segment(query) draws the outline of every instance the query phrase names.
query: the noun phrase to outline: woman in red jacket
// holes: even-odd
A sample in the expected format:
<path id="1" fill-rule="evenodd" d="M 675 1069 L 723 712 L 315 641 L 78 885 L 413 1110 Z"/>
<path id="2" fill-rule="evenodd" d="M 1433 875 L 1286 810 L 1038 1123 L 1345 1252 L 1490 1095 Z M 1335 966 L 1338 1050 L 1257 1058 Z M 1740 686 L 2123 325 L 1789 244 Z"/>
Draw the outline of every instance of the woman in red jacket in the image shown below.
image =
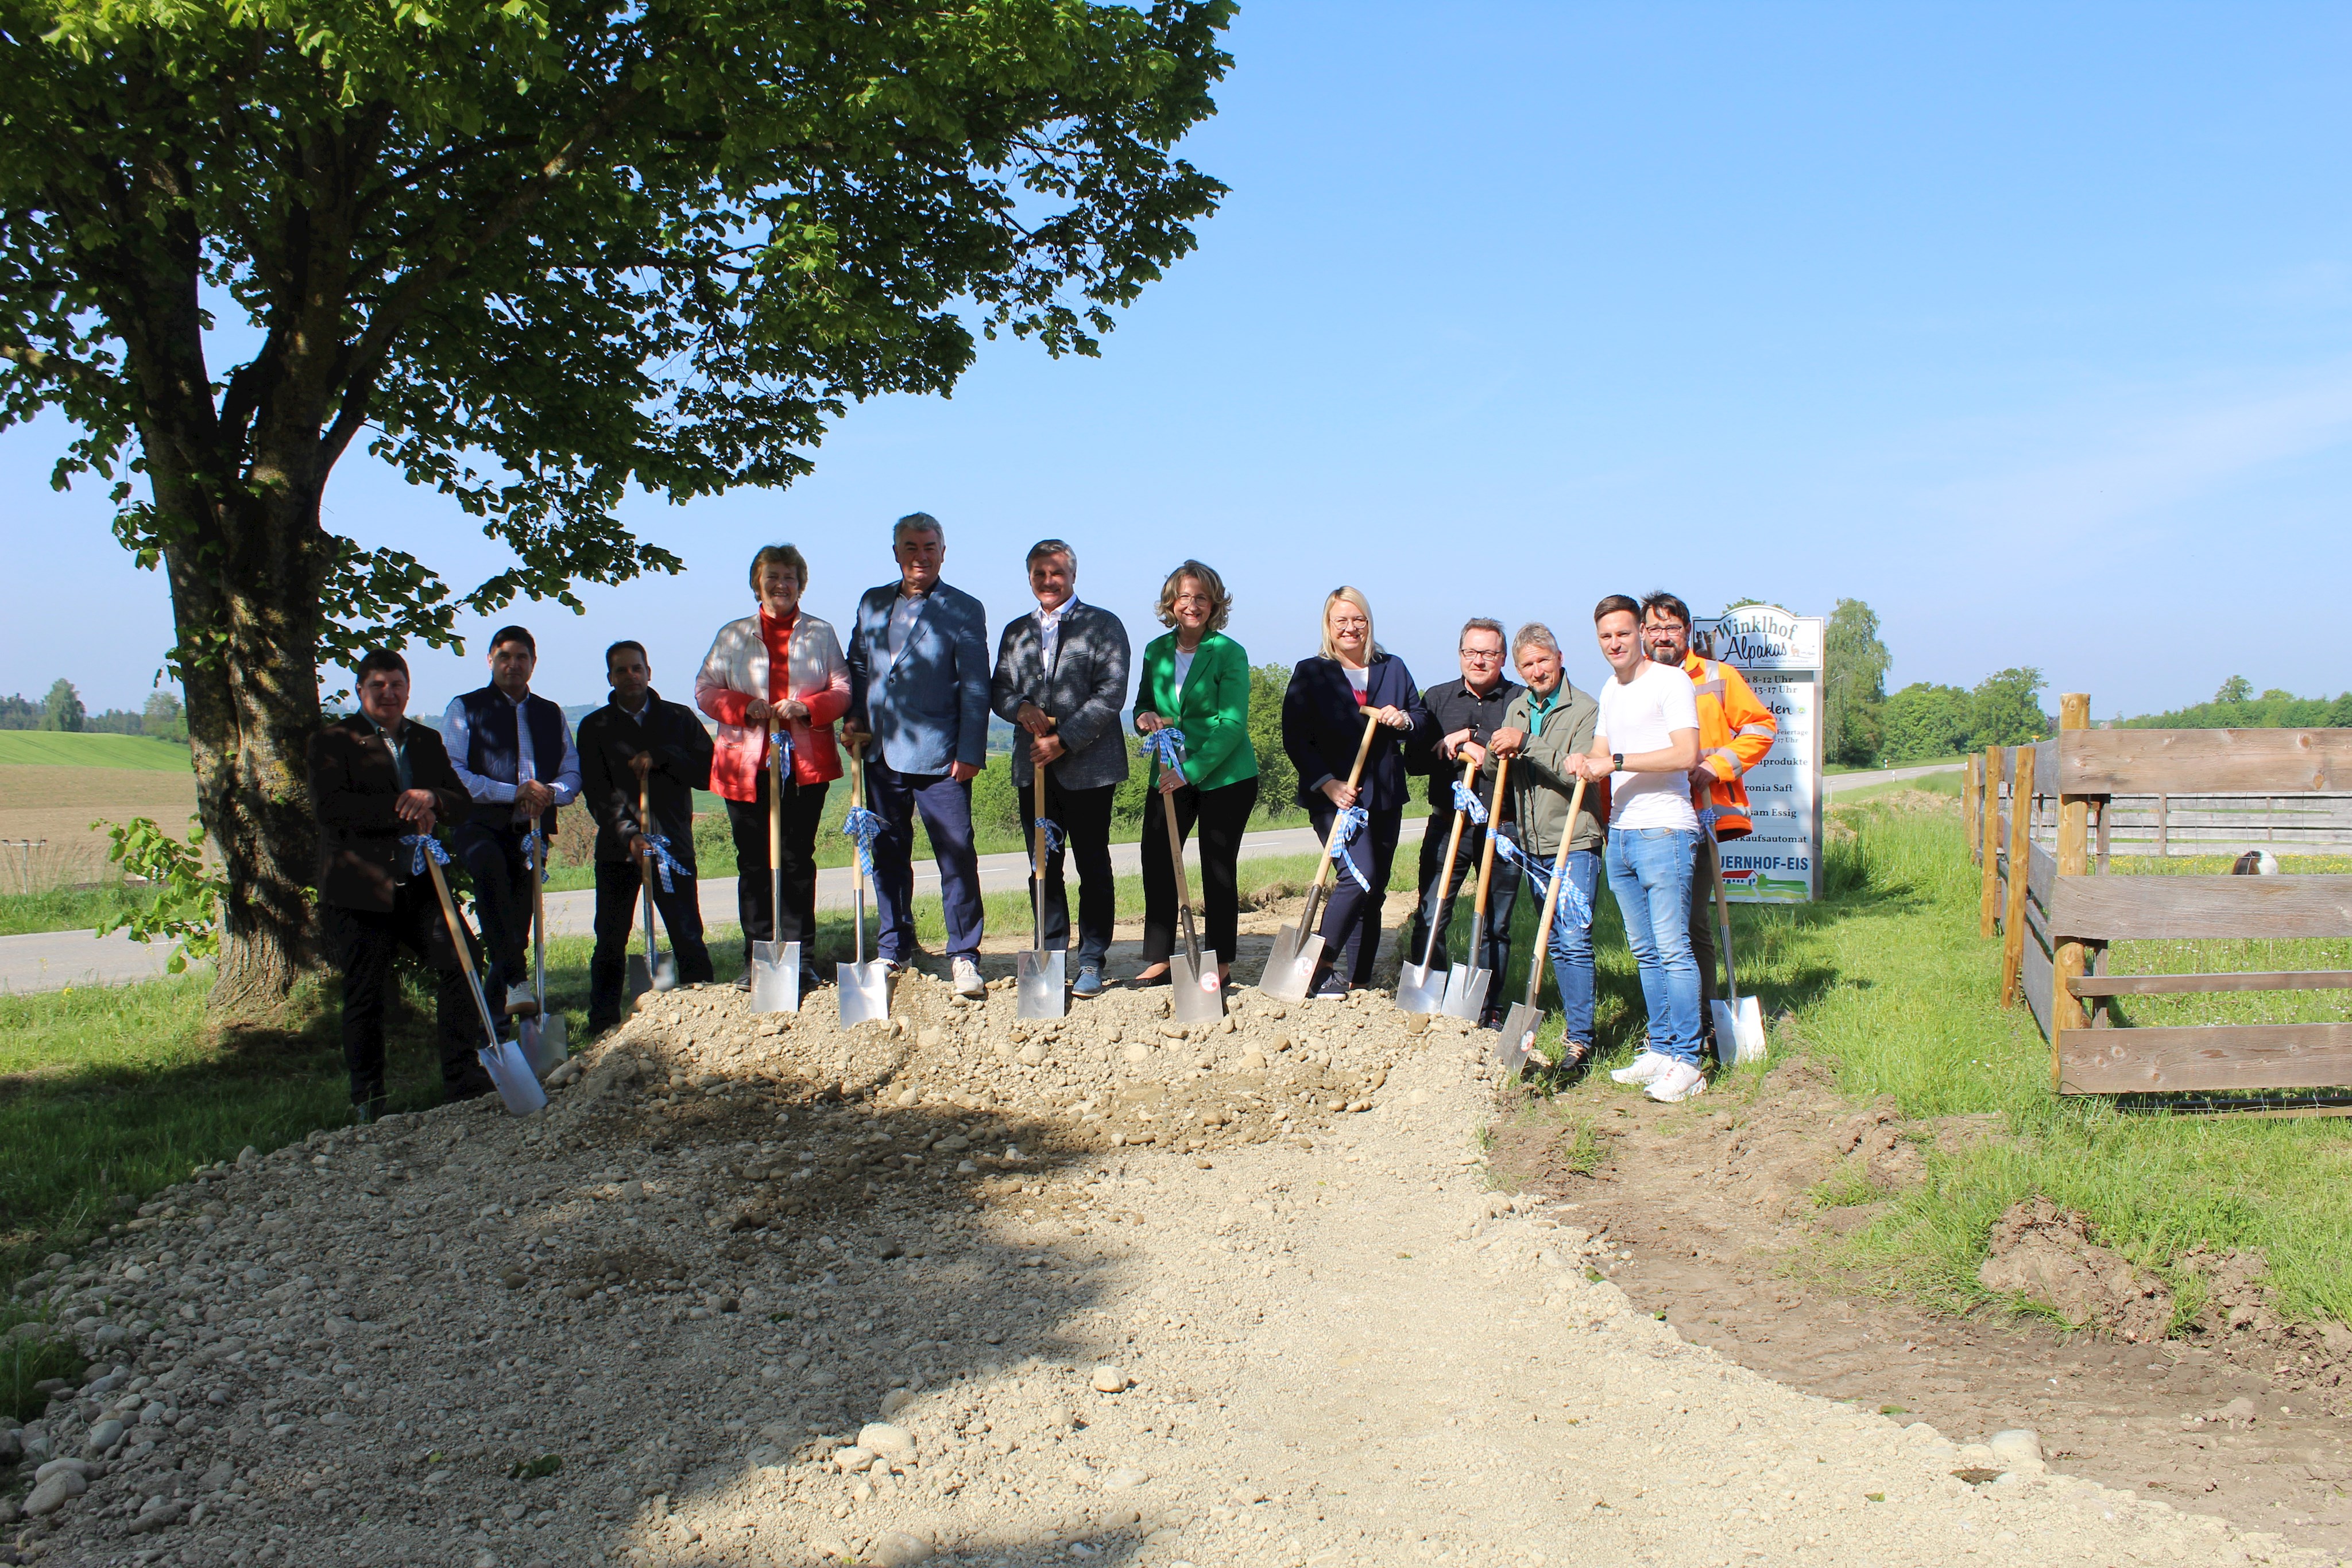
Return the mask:
<path id="1" fill-rule="evenodd" d="M 786 543 L 764 547 L 753 557 L 749 580 L 760 604 L 757 613 L 721 627 L 696 680 L 696 705 L 719 724 L 710 786 L 726 802 L 735 848 L 746 975 L 737 986 L 747 989 L 751 946 L 754 941 L 802 942 L 803 995 L 826 980 L 814 965 L 815 840 L 830 781 L 843 775 L 832 727 L 847 710 L 850 689 L 847 665 L 832 626 L 800 608 L 809 572 L 801 551 Z M 783 908 L 771 909 L 769 745 L 779 730 L 788 749 L 783 788 L 782 858 Z"/>

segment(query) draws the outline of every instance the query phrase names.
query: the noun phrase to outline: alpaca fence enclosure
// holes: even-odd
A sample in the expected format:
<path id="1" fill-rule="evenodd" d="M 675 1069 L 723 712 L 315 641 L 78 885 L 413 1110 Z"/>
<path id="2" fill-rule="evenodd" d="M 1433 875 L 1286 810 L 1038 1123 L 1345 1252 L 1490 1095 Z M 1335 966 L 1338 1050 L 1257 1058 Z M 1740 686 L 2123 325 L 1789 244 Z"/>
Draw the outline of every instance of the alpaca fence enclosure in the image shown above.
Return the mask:
<path id="1" fill-rule="evenodd" d="M 2133 1026 L 2111 1018 L 2116 998 L 2205 993 L 2352 989 L 2352 969 L 2116 975 L 2107 972 L 2110 943 L 2144 940 L 2352 938 L 2352 874 L 2113 874 L 2119 856 L 2323 852 L 2352 846 L 2352 730 L 2091 730 L 2087 695 L 2063 695 L 2058 735 L 2038 745 L 1990 748 L 1969 762 L 1963 810 L 1973 858 L 1982 868 L 1979 936 L 2003 940 L 2002 1005 L 2022 998 L 2051 1046 L 2051 1089 L 2059 1094 L 2239 1094 L 2352 1087 L 2352 1022 Z"/>

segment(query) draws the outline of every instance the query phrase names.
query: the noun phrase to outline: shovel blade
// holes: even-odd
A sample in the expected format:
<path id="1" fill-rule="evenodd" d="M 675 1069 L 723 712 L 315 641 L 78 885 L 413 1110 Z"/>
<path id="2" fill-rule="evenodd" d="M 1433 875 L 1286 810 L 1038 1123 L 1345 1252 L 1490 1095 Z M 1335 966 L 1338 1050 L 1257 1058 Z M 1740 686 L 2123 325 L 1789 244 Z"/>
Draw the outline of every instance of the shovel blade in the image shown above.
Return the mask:
<path id="1" fill-rule="evenodd" d="M 1514 1003 L 1507 1013 L 1497 1037 L 1496 1048 L 1498 1059 L 1507 1070 L 1516 1071 L 1527 1063 L 1533 1052 L 1534 1042 L 1543 1017 L 1541 1009 L 1524 1003 Z"/>
<path id="2" fill-rule="evenodd" d="M 513 1041 L 499 1041 L 495 1048 L 478 1049 L 477 1054 L 509 1113 L 518 1115 L 529 1115 L 546 1106 L 547 1097 L 519 1046 Z"/>
<path id="3" fill-rule="evenodd" d="M 655 988 L 652 973 L 645 955 L 632 954 L 626 957 L 627 974 L 625 988 L 627 998 L 633 1003 L 639 998 Z"/>
<path id="4" fill-rule="evenodd" d="M 1284 926 L 1278 932 L 1258 986 L 1262 991 L 1282 999 L 1303 1000 L 1307 995 L 1323 951 L 1323 940 L 1318 934 L 1307 933 L 1298 926 Z"/>
<path id="5" fill-rule="evenodd" d="M 1224 1002 L 1221 985 L 1217 977 L 1215 954 L 1205 954 L 1198 966 L 1189 956 L 1179 953 L 1171 957 L 1171 1011 L 1175 1021 L 1185 1024 L 1218 1021 L 1224 1014 Z"/>
<path id="6" fill-rule="evenodd" d="M 1016 1016 L 1023 1019 L 1058 1019 L 1066 1013 L 1066 954 L 1061 950 L 1046 951 L 1023 950 L 1017 956 Z"/>
<path id="7" fill-rule="evenodd" d="M 1493 979 L 1492 971 L 1472 968 L 1465 965 L 1457 965 L 1446 972 L 1443 1000 L 1439 1009 L 1442 1013 L 1475 1023 Z"/>
<path id="8" fill-rule="evenodd" d="M 1411 1014 L 1432 1014 L 1442 1009 L 1448 971 L 1437 969 L 1432 966 L 1407 963 L 1401 967 L 1395 993 L 1395 1004 L 1401 1011 Z"/>
<path id="9" fill-rule="evenodd" d="M 800 1009 L 801 944 L 797 941 L 786 942 L 755 941 L 752 945 L 751 980 L 751 1010 L 756 1013 L 797 1012 Z"/>
<path id="10" fill-rule="evenodd" d="M 564 1020 L 561 1015 L 551 1014 L 546 1017 L 519 1020 L 516 1025 L 516 1041 L 532 1074 L 542 1080 L 567 1059 Z"/>
<path id="11" fill-rule="evenodd" d="M 840 1020 L 845 1027 L 888 1018 L 890 997 L 887 962 L 877 960 L 857 964 L 837 964 L 837 987 Z"/>
<path id="12" fill-rule="evenodd" d="M 1766 1061 L 1767 1045 L 1758 998 L 1749 996 L 1738 998 L 1736 1002 L 1712 1001 L 1710 1005 L 1719 1061 L 1724 1067 Z"/>

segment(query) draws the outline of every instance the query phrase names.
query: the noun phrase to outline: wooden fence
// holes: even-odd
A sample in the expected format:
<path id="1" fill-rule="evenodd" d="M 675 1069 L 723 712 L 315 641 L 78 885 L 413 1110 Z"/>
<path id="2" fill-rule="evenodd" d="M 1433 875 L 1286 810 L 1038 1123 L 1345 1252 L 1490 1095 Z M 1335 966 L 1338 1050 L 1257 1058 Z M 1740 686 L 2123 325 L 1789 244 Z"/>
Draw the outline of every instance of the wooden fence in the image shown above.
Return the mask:
<path id="1" fill-rule="evenodd" d="M 2125 831 L 2153 852 L 2233 853 L 2271 845 L 2292 853 L 2352 841 L 2352 730 L 2089 730 L 2087 695 L 2063 695 L 2059 736 L 2037 746 L 1991 748 L 1970 761 L 1963 804 L 1973 856 L 1983 868 L 1979 935 L 2003 938 L 2002 1005 L 2023 999 L 2052 1046 L 2052 1089 L 2058 1093 L 2243 1092 L 2352 1086 L 2352 1023 L 2116 1027 L 2109 1017 L 2112 998 L 2174 994 L 2352 988 L 2352 970 L 2117 976 L 2107 973 L 2107 945 L 2123 939 L 2352 938 L 2352 875 L 2105 875 Z M 2254 801 L 2285 802 L 2268 828 L 2300 836 L 2261 837 Z"/>

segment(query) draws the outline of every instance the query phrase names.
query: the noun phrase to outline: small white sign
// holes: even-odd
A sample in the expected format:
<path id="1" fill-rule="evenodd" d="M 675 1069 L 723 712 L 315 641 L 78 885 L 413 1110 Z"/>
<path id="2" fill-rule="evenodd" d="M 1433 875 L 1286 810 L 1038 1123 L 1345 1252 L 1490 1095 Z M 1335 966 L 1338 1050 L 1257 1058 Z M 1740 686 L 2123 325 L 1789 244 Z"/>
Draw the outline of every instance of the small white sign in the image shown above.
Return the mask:
<path id="1" fill-rule="evenodd" d="M 1693 625 L 1695 645 L 1739 671 L 1774 716 L 1779 732 L 1764 759 L 1744 776 L 1754 831 L 1721 849 L 1727 897 L 1742 903 L 1803 903 L 1819 897 L 1822 793 L 1822 668 L 1826 622 L 1821 618 L 1797 616 L 1776 606 L 1752 604 Z"/>

